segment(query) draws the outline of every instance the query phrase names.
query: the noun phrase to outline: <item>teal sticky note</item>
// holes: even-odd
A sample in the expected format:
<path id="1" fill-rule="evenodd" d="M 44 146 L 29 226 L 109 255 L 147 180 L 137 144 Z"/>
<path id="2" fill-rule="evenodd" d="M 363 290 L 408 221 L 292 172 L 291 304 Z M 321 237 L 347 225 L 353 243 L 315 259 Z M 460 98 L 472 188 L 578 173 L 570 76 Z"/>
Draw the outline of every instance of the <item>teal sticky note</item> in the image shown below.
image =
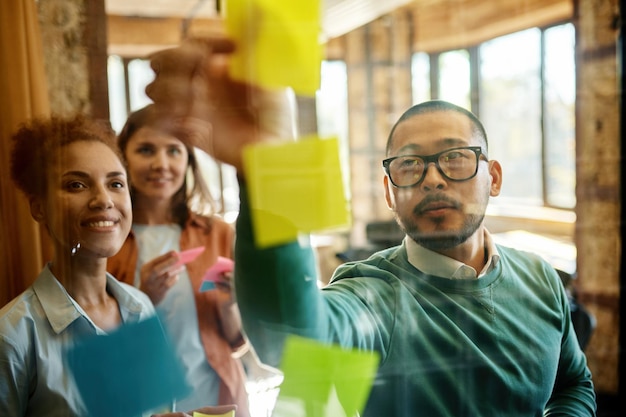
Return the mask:
<path id="1" fill-rule="evenodd" d="M 65 359 L 77 385 L 90 417 L 105 417 L 118 416 L 131 417 L 140 416 L 143 412 L 169 406 L 178 398 L 184 398 L 190 391 L 182 367 L 162 327 L 158 318 L 155 316 L 141 322 L 123 325 L 108 335 L 92 336 L 79 341 L 72 347 L 66 351 Z"/>
<path id="2" fill-rule="evenodd" d="M 215 289 L 216 287 L 214 283 L 215 282 L 207 281 L 203 281 L 201 284 L 199 291 L 200 292 L 204 292 Z"/>
<path id="3" fill-rule="evenodd" d="M 284 353 L 280 368 L 284 374 L 284 378 L 272 417 L 307 417 L 312 415 L 322 417 L 356 417 L 363 411 L 378 368 L 379 356 L 377 352 L 347 349 L 291 335 L 286 341 Z"/>

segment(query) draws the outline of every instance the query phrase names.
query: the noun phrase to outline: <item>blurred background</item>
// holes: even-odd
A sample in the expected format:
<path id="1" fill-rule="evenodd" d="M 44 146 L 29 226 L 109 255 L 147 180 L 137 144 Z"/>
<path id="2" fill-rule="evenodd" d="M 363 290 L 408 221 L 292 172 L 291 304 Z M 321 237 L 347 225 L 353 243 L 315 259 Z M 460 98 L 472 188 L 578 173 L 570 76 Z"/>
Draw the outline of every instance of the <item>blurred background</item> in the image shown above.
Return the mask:
<path id="1" fill-rule="evenodd" d="M 321 41 L 324 45 L 321 85 L 315 97 L 298 97 L 300 132 L 340 138 L 344 182 L 353 213 L 351 229 L 314 236 L 324 285 L 338 264 L 399 243 L 401 236 L 383 200 L 381 161 L 390 127 L 407 107 L 432 97 L 451 101 L 475 112 L 484 123 L 490 140 L 489 158 L 501 161 L 505 173 L 502 196 L 491 200 L 486 225 L 501 243 L 540 253 L 559 269 L 575 303 L 591 319 L 585 331 L 585 348 L 599 397 L 599 415 L 618 415 L 618 399 L 624 388 L 624 337 L 621 330 L 624 280 L 622 270 L 624 225 L 622 194 L 623 48 L 623 1 L 613 0 L 330 0 L 322 1 Z M 0 272 L 5 278 L 0 284 L 0 306 L 18 294 L 36 277 L 47 252 L 45 237 L 30 218 L 24 202 L 8 182 L 8 134 L 24 119 L 34 114 L 84 111 L 109 123 L 118 132 L 130 112 L 150 102 L 143 90 L 153 77 L 146 57 L 152 52 L 177 45 L 184 38 L 222 31 L 225 5 L 216 0 L 9 0 L 16 8 L 4 8 L 0 20 L 0 115 L 1 197 Z M 224 218 L 232 222 L 237 217 L 238 191 L 234 170 L 203 155 L 203 169 Z M 25 92 L 10 77 L 25 74 L 30 83 Z M 20 5 L 32 1 L 32 17 Z M 24 22 L 35 19 L 39 28 Z"/>

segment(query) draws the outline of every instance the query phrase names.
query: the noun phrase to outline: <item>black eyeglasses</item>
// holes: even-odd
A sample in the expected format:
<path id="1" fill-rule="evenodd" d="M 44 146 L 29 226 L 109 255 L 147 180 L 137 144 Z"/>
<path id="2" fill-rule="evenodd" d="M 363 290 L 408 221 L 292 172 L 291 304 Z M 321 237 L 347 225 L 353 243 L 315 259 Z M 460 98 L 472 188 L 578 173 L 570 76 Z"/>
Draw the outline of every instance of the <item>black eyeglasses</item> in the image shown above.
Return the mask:
<path id="1" fill-rule="evenodd" d="M 473 178 L 476 174 L 478 170 L 478 163 L 481 156 L 488 161 L 487 157 L 483 154 L 480 146 L 452 148 L 432 155 L 402 155 L 389 158 L 382 161 L 384 170 L 394 186 L 401 188 L 414 186 L 422 181 L 430 163 L 434 163 L 441 174 L 446 178 L 453 181 L 464 181 Z"/>

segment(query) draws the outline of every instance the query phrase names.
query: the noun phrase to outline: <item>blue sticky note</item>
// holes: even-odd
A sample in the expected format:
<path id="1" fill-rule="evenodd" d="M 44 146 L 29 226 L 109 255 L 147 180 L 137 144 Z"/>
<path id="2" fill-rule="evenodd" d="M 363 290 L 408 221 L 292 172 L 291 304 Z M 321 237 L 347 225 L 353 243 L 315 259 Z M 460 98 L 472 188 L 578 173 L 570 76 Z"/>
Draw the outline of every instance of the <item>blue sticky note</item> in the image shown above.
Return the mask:
<path id="1" fill-rule="evenodd" d="M 190 388 L 186 381 L 182 367 L 162 327 L 158 318 L 155 316 L 141 322 L 126 324 L 107 335 L 92 336 L 78 342 L 66 352 L 66 359 L 88 411 L 90 417 L 102 417 L 121 416 L 130 417 L 139 416 L 144 412 L 171 405 L 176 398 L 182 398 L 189 394 Z"/>
<path id="2" fill-rule="evenodd" d="M 200 287 L 200 292 L 203 292 L 215 289 L 216 287 L 214 283 L 210 281 L 203 281 Z"/>

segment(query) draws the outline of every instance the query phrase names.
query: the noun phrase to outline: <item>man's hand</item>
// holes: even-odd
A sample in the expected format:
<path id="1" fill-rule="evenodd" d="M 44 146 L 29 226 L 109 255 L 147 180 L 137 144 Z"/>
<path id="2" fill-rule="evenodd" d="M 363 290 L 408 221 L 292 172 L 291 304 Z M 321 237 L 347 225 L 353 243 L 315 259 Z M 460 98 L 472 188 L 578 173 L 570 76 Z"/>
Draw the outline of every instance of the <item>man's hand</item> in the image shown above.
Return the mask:
<path id="1" fill-rule="evenodd" d="M 189 417 L 193 416 L 193 413 L 196 412 L 211 416 L 221 416 L 227 413 L 232 411 L 236 411 L 237 407 L 236 405 L 225 405 L 221 406 L 217 406 L 205 407 L 185 413 L 183 412 L 177 412 L 161 414 L 155 414 L 150 417 Z"/>
<path id="2" fill-rule="evenodd" d="M 146 89 L 146 93 L 154 102 L 158 112 L 172 121 L 174 128 L 190 145 L 198 147 L 223 162 L 234 166 L 243 174 L 241 151 L 247 145 L 252 143 L 290 139 L 296 136 L 295 98 L 291 90 L 270 91 L 244 82 L 233 80 L 228 73 L 228 58 L 235 48 L 233 42 L 225 38 L 204 38 L 185 41 L 181 46 L 155 53 L 151 57 L 151 65 L 155 73 L 155 79 Z"/>

